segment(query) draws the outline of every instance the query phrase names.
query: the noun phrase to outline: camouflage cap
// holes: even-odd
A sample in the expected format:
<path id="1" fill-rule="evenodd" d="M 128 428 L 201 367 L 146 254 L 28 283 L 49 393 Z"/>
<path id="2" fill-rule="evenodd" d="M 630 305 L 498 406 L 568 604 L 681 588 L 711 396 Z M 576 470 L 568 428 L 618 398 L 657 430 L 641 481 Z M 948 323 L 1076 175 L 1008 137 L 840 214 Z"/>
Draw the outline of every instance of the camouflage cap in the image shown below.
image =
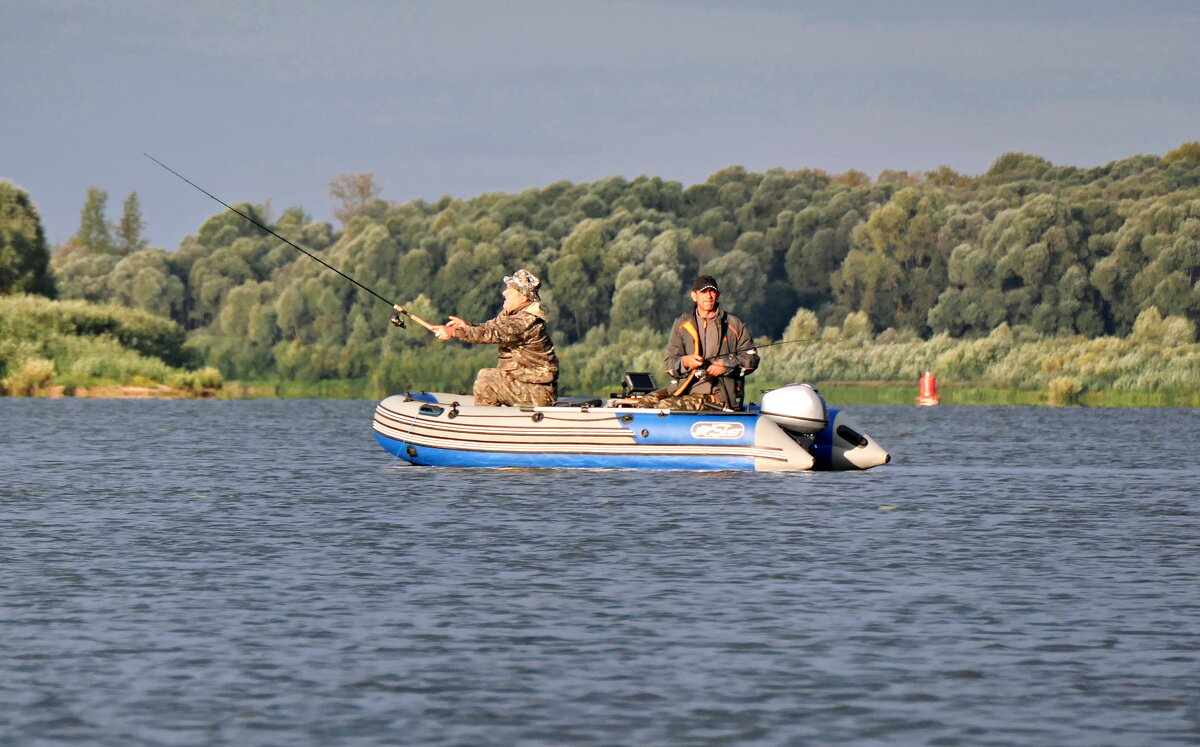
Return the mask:
<path id="1" fill-rule="evenodd" d="M 515 272 L 513 276 L 507 276 L 503 279 L 506 286 L 510 286 L 515 288 L 529 299 L 534 300 L 538 300 L 538 290 L 541 284 L 541 280 L 525 269 L 520 269 Z"/>

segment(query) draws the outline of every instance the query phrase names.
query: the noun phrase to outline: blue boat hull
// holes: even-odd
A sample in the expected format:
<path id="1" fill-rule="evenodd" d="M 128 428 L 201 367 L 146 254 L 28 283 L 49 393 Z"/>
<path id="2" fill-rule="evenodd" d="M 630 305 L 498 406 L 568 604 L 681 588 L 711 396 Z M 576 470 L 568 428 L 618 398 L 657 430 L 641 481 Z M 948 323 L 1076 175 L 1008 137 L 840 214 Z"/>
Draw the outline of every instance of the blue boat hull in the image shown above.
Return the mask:
<path id="1" fill-rule="evenodd" d="M 689 456 L 645 455 L 610 455 L 549 453 L 531 454 L 494 453 L 423 446 L 418 447 L 377 433 L 375 437 L 382 448 L 399 459 L 418 466 L 568 468 L 676 470 L 754 470 L 754 459 L 745 457 L 706 458 L 702 460 Z"/>
<path id="2" fill-rule="evenodd" d="M 796 417 L 783 418 L 784 424 L 752 407 L 744 412 L 692 412 L 646 409 L 627 406 L 477 407 L 468 395 L 417 393 L 389 397 L 377 406 L 374 423 L 375 437 L 382 448 L 396 458 L 420 466 L 701 470 L 791 471 L 815 469 L 863 469 L 887 462 L 887 454 L 877 446 L 850 445 L 858 461 L 843 460 L 846 445 L 838 433 L 858 439 L 859 433 L 826 420 L 824 403 L 810 387 L 820 415 L 800 423 Z"/>

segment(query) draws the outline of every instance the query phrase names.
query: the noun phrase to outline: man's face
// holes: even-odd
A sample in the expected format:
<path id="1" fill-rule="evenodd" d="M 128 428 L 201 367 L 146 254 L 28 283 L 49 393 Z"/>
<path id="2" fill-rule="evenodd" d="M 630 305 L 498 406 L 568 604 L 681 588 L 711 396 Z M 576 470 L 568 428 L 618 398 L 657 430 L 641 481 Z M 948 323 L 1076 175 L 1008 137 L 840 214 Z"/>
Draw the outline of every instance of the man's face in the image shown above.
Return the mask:
<path id="1" fill-rule="evenodd" d="M 705 314 L 712 313 L 717 306 L 720 294 L 718 290 L 710 288 L 691 292 L 691 298 L 696 304 L 699 311 Z"/>
<path id="2" fill-rule="evenodd" d="M 525 295 L 512 286 L 507 286 L 503 293 L 503 310 L 510 312 L 518 308 L 528 301 Z"/>

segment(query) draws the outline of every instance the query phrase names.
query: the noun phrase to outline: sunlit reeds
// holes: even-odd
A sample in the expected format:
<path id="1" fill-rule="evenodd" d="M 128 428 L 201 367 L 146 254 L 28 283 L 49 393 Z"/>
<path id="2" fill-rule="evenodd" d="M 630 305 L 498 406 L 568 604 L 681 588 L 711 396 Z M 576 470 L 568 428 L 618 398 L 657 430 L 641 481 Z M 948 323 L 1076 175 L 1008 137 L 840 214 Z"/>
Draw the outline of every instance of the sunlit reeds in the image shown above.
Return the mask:
<path id="1" fill-rule="evenodd" d="M 863 382 L 914 386 L 924 371 L 932 371 L 943 386 L 1042 393 L 1038 400 L 1062 404 L 1077 401 L 1087 393 L 1188 393 L 1200 391 L 1200 345 L 1195 340 L 1195 326 L 1182 317 L 1163 317 L 1152 307 L 1142 313 L 1132 333 L 1125 337 L 1088 338 L 1080 335 L 1041 336 L 1029 327 L 1002 324 L 985 337 L 956 339 L 942 332 L 926 340 L 890 330 L 871 338 L 856 324 L 824 329 L 814 338 L 811 321 L 790 325 L 788 331 L 798 342 L 762 348 L 761 365 L 747 384 L 751 390 L 797 381 L 822 382 Z M 608 340 L 601 330 L 561 352 L 565 364 L 563 381 L 572 392 L 601 392 L 612 388 L 624 370 L 652 371 L 662 384 L 665 334 L 622 332 L 618 340 Z M 760 345 L 778 341 L 760 340 Z"/>
<path id="2" fill-rule="evenodd" d="M 0 296 L 0 393 L 16 396 L 40 396 L 56 390 L 69 394 L 79 389 L 96 386 L 162 386 L 197 392 L 221 387 L 221 374 L 208 366 L 195 370 L 183 345 L 185 332 L 173 322 L 144 311 L 108 304 L 92 304 L 82 301 L 52 301 L 39 295 Z"/>

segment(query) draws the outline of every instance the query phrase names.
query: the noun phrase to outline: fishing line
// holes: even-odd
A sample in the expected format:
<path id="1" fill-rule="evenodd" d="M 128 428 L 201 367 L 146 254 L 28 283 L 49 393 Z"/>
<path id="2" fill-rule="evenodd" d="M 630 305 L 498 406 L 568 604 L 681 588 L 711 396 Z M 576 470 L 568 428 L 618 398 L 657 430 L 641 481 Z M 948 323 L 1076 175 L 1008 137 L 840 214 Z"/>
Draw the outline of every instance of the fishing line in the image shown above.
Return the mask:
<path id="1" fill-rule="evenodd" d="M 181 174 L 148 154 L 143 152 L 143 155 L 191 186 L 249 222 L 341 276 L 402 313 L 412 317 L 411 313 L 398 306 L 395 302 L 390 300 L 307 251 L 298 245 L 257 220 L 222 200 L 185 177 Z M 397 316 L 391 321 L 398 326 L 404 326 Z"/>

